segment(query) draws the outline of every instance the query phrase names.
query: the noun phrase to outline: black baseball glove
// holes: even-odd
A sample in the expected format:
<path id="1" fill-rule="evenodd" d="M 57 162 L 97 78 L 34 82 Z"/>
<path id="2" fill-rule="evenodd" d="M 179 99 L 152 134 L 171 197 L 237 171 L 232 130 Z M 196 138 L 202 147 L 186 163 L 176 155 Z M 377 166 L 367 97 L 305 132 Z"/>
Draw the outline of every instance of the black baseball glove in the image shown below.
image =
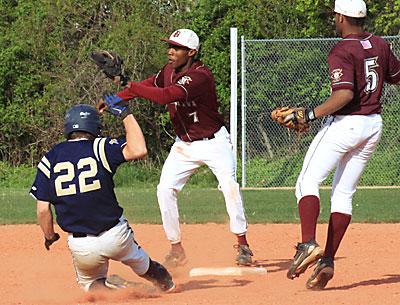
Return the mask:
<path id="1" fill-rule="evenodd" d="M 91 54 L 91 58 L 106 76 L 114 81 L 119 81 L 124 87 L 130 79 L 123 73 L 123 60 L 117 53 L 104 50 L 94 51 Z"/>

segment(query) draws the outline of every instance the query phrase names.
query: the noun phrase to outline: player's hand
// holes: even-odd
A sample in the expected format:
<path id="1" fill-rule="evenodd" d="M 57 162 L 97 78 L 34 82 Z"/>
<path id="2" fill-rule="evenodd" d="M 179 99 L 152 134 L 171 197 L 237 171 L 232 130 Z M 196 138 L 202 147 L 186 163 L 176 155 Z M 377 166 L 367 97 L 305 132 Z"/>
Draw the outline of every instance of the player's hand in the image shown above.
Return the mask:
<path id="1" fill-rule="evenodd" d="M 113 83 L 117 85 L 120 85 L 121 83 L 121 76 L 115 76 L 113 79 Z"/>
<path id="2" fill-rule="evenodd" d="M 315 119 L 315 115 L 313 109 L 306 109 L 302 107 L 289 107 L 278 107 L 271 112 L 271 118 L 279 124 L 289 129 L 294 130 L 298 132 L 307 132 L 309 129 L 309 123 Z"/>
<path id="3" fill-rule="evenodd" d="M 115 94 L 104 94 L 97 105 L 97 108 L 100 113 L 102 113 L 106 111 L 122 119 L 124 119 L 127 115 L 131 114 L 130 113 L 127 100 L 125 101 L 117 95 Z"/>
<path id="4" fill-rule="evenodd" d="M 56 233 L 49 239 L 45 238 L 44 247 L 45 245 L 46 250 L 50 250 L 50 246 L 55 242 L 58 240 L 59 240 L 60 236 L 58 233 Z"/>

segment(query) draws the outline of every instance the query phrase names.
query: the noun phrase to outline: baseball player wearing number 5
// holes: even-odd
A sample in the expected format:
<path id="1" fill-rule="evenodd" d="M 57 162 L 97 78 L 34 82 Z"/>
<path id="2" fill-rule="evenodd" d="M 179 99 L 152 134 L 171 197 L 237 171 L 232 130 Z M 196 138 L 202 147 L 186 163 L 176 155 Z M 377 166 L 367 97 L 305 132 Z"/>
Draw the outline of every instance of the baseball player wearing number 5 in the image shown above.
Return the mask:
<path id="1" fill-rule="evenodd" d="M 106 95 L 103 108 L 122 119 L 126 133 L 126 139 L 114 139 L 100 136 L 101 126 L 99 115 L 94 107 L 82 104 L 74 106 L 66 112 L 64 134 L 68 140 L 56 145 L 43 157 L 38 165 L 37 174 L 30 193 L 37 201 L 37 217 L 45 238 L 45 246 L 48 251 L 51 245 L 60 238 L 54 230 L 52 210 L 50 204 L 54 206 L 59 226 L 68 233 L 68 246 L 71 252 L 79 286 L 86 291 L 100 287 L 117 288 L 112 282 L 107 280 L 107 272 L 110 259 L 119 261 L 128 266 L 138 275 L 152 282 L 164 292 L 173 291 L 175 285 L 168 271 L 159 263 L 150 259 L 148 255 L 135 241 L 134 234 L 117 201 L 114 191 L 113 177 L 119 165 L 126 161 L 144 157 L 147 153 L 145 141 L 139 125 L 127 107 L 114 104 Z"/>
<path id="2" fill-rule="evenodd" d="M 200 46 L 199 39 L 196 33 L 188 29 L 181 29 L 173 32 L 168 39 L 163 39 L 167 44 L 168 63 L 155 75 L 141 82 L 130 82 L 125 89 L 114 96 L 116 101 L 129 100 L 136 97 L 141 97 L 158 104 L 166 104 L 177 136 L 163 167 L 157 191 L 158 201 L 164 229 L 167 237 L 171 244 L 171 249 L 165 260 L 165 265 L 171 267 L 182 265 L 186 262 L 186 256 L 182 244 L 177 201 L 177 194 L 182 189 L 189 178 L 201 165 L 207 165 L 212 171 L 218 180 L 220 189 L 223 193 L 230 220 L 230 231 L 237 235 L 237 252 L 236 262 L 240 265 L 249 265 L 252 261 L 252 254 L 246 239 L 247 223 L 244 211 L 242 198 L 235 174 L 235 165 L 230 137 L 221 115 L 218 111 L 218 104 L 214 77 L 209 69 L 200 61 L 195 58 Z"/>
<path id="3" fill-rule="evenodd" d="M 311 265 L 316 262 L 316 266 L 306 285 L 310 289 L 323 289 L 334 275 L 334 258 L 351 219 L 352 211 L 352 198 L 361 174 L 376 148 L 381 136 L 382 130 L 381 105 L 380 100 L 384 83 L 400 84 L 400 62 L 393 54 L 389 45 L 384 39 L 364 31 L 363 26 L 367 13 L 366 5 L 363 0 L 335 0 L 335 15 L 336 31 L 343 39 L 332 48 L 328 57 L 332 94 L 324 103 L 311 110 L 306 110 L 306 121 L 330 115 L 326 123 L 313 140 L 305 157 L 302 169 L 297 181 L 296 190 L 301 226 L 302 242 L 297 245 L 297 251 L 287 274 L 288 278 L 293 279 L 301 274 Z M 331 212 L 325 249 L 320 248 L 316 241 L 316 226 L 320 210 L 319 187 L 333 169 L 336 169 L 334 174 L 331 197 Z"/>

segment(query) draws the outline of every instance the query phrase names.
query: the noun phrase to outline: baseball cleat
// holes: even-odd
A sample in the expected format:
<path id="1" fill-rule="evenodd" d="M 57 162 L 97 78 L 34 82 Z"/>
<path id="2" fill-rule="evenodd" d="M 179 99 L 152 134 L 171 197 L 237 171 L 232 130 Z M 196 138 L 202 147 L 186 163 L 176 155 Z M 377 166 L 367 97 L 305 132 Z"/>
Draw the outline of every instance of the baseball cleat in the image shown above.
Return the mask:
<path id="1" fill-rule="evenodd" d="M 172 279 L 172 278 L 170 274 L 164 266 L 157 262 L 150 259 L 150 262 L 149 267 L 146 273 L 140 276 L 150 281 L 160 290 L 165 293 L 169 293 L 175 290 L 176 286 Z"/>
<path id="2" fill-rule="evenodd" d="M 236 259 L 236 261 L 237 265 L 242 266 L 248 266 L 252 264 L 252 258 L 253 254 L 251 250 L 248 245 L 234 245 L 234 248 L 236 248 L 238 252 Z"/>
<path id="3" fill-rule="evenodd" d="M 115 274 L 108 276 L 104 283 L 107 288 L 114 289 L 136 288 L 148 293 L 155 293 L 156 291 L 157 290 L 153 287 L 143 283 L 130 281 L 125 279 L 120 276 L 116 274 Z"/>
<path id="4" fill-rule="evenodd" d="M 305 286 L 309 289 L 317 290 L 321 290 L 324 289 L 328 282 L 328 281 L 332 279 L 334 274 L 334 263 L 332 258 L 328 257 L 323 257 L 318 260 L 318 261 L 314 270 L 311 276 L 308 280 Z"/>
<path id="5" fill-rule="evenodd" d="M 118 275 L 114 274 L 108 277 L 107 278 L 105 282 L 105 286 L 111 289 L 124 289 L 128 287 L 129 283 L 129 282 Z"/>
<path id="6" fill-rule="evenodd" d="M 324 252 L 314 240 L 304 243 L 298 243 L 296 247 L 296 253 L 293 260 L 291 265 L 287 273 L 287 277 L 290 279 L 293 279 L 299 276 L 300 274 L 305 272 L 307 268 L 315 264 L 317 260 L 323 256 Z"/>
<path id="7" fill-rule="evenodd" d="M 175 291 L 176 287 L 175 283 L 171 280 L 169 284 L 170 285 L 163 286 L 162 291 L 162 292 L 167 293 L 171 293 Z"/>
<path id="8" fill-rule="evenodd" d="M 164 266 L 168 269 L 174 268 L 185 265 L 187 263 L 187 259 L 184 251 L 183 250 L 178 252 L 172 251 L 171 251 L 167 254 L 163 263 L 163 267 Z"/>

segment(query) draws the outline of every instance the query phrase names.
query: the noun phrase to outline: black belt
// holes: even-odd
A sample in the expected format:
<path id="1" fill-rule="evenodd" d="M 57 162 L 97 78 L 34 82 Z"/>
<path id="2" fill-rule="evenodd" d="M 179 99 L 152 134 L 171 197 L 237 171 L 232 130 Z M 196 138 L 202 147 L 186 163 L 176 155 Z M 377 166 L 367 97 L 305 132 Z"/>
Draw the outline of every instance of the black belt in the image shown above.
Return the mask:
<path id="1" fill-rule="evenodd" d="M 98 234 L 89 234 L 80 232 L 76 232 L 72 233 L 72 236 L 75 238 L 80 238 L 90 236 L 98 236 L 105 232 L 109 230 L 119 223 L 119 218 L 118 220 L 114 222 L 103 231 Z"/>
<path id="2" fill-rule="evenodd" d="M 72 235 L 74 238 L 87 237 L 88 234 L 84 233 L 76 232 L 74 233 L 72 233 Z"/>

